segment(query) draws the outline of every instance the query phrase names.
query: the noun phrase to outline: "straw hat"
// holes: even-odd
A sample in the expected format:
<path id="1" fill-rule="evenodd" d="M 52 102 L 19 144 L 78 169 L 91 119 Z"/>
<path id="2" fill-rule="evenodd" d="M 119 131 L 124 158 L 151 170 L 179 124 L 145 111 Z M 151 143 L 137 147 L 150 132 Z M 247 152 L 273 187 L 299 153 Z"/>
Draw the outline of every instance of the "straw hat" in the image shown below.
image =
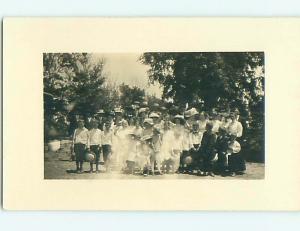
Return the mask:
<path id="1" fill-rule="evenodd" d="M 153 112 L 151 114 L 150 112 L 149 118 L 159 118 L 160 117 L 157 113 Z"/>

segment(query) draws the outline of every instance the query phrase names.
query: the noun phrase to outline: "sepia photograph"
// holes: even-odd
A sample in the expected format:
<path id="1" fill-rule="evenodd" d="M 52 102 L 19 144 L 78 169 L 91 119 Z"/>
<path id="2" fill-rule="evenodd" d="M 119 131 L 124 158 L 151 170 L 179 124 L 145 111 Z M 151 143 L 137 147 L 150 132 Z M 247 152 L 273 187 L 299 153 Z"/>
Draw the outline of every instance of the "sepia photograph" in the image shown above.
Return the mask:
<path id="1" fill-rule="evenodd" d="M 44 138 L 44 179 L 182 179 L 231 180 L 264 179 L 265 145 L 264 123 L 265 119 L 264 96 L 264 52 L 155 52 L 133 53 L 43 53 L 43 68 Z"/>

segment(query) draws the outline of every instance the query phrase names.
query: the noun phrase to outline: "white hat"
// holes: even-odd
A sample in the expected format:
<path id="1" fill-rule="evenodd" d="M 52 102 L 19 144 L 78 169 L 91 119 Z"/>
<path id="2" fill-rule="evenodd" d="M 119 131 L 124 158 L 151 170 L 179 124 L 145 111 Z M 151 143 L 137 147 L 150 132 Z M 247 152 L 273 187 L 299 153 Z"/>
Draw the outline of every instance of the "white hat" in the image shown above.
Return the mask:
<path id="1" fill-rule="evenodd" d="M 139 113 L 146 112 L 148 110 L 145 108 L 140 108 L 138 112 Z"/>
<path id="2" fill-rule="evenodd" d="M 153 112 L 151 113 L 150 113 L 149 117 L 152 118 L 159 118 L 160 117 L 157 113 Z"/>
<path id="3" fill-rule="evenodd" d="M 176 119 L 184 120 L 184 116 L 182 115 L 178 115 L 178 114 L 173 118 Z"/>
<path id="4" fill-rule="evenodd" d="M 150 118 L 146 118 L 144 121 L 144 123 L 148 123 L 149 125 L 153 125 L 154 124 L 152 119 Z"/>
<path id="5" fill-rule="evenodd" d="M 188 118 L 191 117 L 191 110 L 188 110 L 184 112 L 184 117 Z"/>
<path id="6" fill-rule="evenodd" d="M 114 111 L 116 113 L 122 113 L 122 109 L 120 108 L 115 108 Z"/>

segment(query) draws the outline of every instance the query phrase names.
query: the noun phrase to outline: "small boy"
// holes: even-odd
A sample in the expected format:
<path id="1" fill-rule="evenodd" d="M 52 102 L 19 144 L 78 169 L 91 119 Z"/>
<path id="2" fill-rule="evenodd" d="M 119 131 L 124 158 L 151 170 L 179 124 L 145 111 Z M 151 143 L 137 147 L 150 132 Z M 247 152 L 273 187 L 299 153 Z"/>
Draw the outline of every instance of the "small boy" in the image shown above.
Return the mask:
<path id="1" fill-rule="evenodd" d="M 155 161 L 156 163 L 158 171 L 158 172 L 161 176 L 161 150 L 162 140 L 160 132 L 160 130 L 157 126 L 153 129 L 153 133 L 151 146 L 150 153 L 151 151 L 150 159 L 152 175 L 154 175 L 154 171 Z"/>
<path id="2" fill-rule="evenodd" d="M 229 143 L 229 137 L 227 133 L 226 132 L 226 128 L 224 127 L 220 127 L 219 130 L 219 134 L 216 141 L 216 149 L 218 154 L 217 167 L 217 172 L 223 176 L 225 176 L 228 169 L 228 160 L 227 151 Z"/>
<path id="3" fill-rule="evenodd" d="M 213 131 L 213 126 L 211 123 L 207 123 L 206 127 L 206 131 L 204 132 L 201 144 L 201 153 L 203 160 L 203 167 L 204 175 L 206 176 L 208 175 L 214 177 L 213 168 L 213 161 L 216 155 L 216 151 L 215 147 L 217 136 Z"/>
<path id="4" fill-rule="evenodd" d="M 95 119 L 91 121 L 91 125 L 92 127 L 90 131 L 89 132 L 89 139 L 90 151 L 91 151 L 95 154 L 96 158 L 96 173 L 99 173 L 99 162 L 101 149 L 102 143 L 101 141 L 102 137 L 102 132 L 99 128 L 98 130 L 98 121 Z M 93 162 L 90 162 L 90 173 L 94 172 L 93 171 Z"/>
<path id="5" fill-rule="evenodd" d="M 76 161 L 76 172 L 78 173 L 82 173 L 83 171 L 83 164 L 85 157 L 85 153 L 88 148 L 89 150 L 89 135 L 88 128 L 87 130 L 84 126 L 84 121 L 82 120 L 78 120 L 78 127 L 74 132 L 72 142 L 72 153 L 74 150 Z"/>
<path id="6" fill-rule="evenodd" d="M 110 172 L 110 163 L 112 152 L 113 136 L 113 132 L 112 125 L 110 121 L 107 121 L 104 126 L 104 131 L 103 131 L 101 139 L 102 143 L 102 149 L 103 155 L 104 165 L 106 169 L 106 172 Z"/>
<path id="7" fill-rule="evenodd" d="M 192 158 L 193 162 L 191 167 L 190 165 L 190 171 L 197 170 L 198 172 L 198 174 L 202 174 L 201 169 L 201 160 L 199 150 L 200 148 L 203 135 L 203 134 L 199 129 L 199 123 L 195 122 L 192 125 L 192 132 L 190 133 L 191 147 L 190 151 Z"/>

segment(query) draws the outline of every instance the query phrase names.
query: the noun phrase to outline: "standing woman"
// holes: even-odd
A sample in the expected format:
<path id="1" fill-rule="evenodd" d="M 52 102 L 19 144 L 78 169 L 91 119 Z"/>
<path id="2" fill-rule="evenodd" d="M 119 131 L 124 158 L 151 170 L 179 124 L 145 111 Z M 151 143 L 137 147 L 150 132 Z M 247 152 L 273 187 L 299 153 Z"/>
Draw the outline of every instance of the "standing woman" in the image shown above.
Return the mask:
<path id="1" fill-rule="evenodd" d="M 227 131 L 229 135 L 233 135 L 238 138 L 242 136 L 243 132 L 243 128 L 241 123 L 237 120 L 238 117 L 239 116 L 233 113 L 229 115 L 231 116 L 230 117 L 231 121 L 228 126 Z"/>
<path id="2" fill-rule="evenodd" d="M 238 120 L 238 115 L 235 113 L 231 113 L 230 117 L 232 121 L 229 125 L 227 129 L 229 134 L 231 138 L 231 142 L 229 150 L 230 152 L 228 153 L 232 153 L 229 157 L 228 162 L 230 171 L 233 176 L 237 174 L 238 175 L 244 174 L 245 169 L 246 171 L 246 166 L 245 161 L 241 153 L 239 153 L 240 149 L 241 149 L 240 145 L 236 139 L 237 138 L 241 137 L 243 133 L 243 129 L 242 125 Z M 239 148 L 234 148 L 237 147 Z M 239 151 L 234 151 L 237 150 Z"/>
<path id="3" fill-rule="evenodd" d="M 75 153 L 76 161 L 76 169 L 77 173 L 82 173 L 83 171 L 83 164 L 85 156 L 85 153 L 86 149 L 89 149 L 89 134 L 88 130 L 84 127 L 84 122 L 83 120 L 79 120 L 78 123 L 78 127 L 74 132 L 72 142 L 72 149 Z"/>

